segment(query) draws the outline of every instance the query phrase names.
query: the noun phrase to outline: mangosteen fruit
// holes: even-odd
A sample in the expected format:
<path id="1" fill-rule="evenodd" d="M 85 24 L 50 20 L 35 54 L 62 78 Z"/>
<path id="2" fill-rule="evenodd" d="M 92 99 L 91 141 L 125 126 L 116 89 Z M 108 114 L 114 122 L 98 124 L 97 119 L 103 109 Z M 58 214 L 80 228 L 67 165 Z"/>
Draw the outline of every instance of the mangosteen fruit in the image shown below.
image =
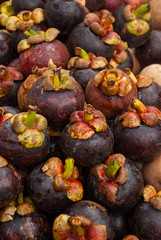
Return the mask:
<path id="1" fill-rule="evenodd" d="M 14 10 L 15 13 L 17 14 L 22 11 L 25 10 L 29 10 L 31 11 L 35 9 L 36 8 L 41 8 L 43 9 L 45 5 L 45 2 L 47 1 L 43 0 L 33 0 L 35 1 L 29 0 L 12 0 L 12 6 Z"/>
<path id="2" fill-rule="evenodd" d="M 1 156 L 0 157 L 0 209 L 8 206 L 11 202 L 15 200 L 19 192 L 20 188 L 20 177 L 17 171 L 14 166 Z"/>
<path id="3" fill-rule="evenodd" d="M 79 166 L 88 167 L 103 161 L 112 153 L 114 141 L 113 134 L 111 130 L 106 121 L 106 119 L 102 113 L 94 108 L 91 104 L 84 105 L 84 111 L 76 111 L 72 113 L 70 117 L 70 121 L 62 131 L 60 139 L 60 144 L 62 151 L 65 156 L 74 157 L 75 161 Z"/>
<path id="4" fill-rule="evenodd" d="M 142 4 L 142 0 L 125 0 L 123 4 L 113 12 L 114 18 L 115 16 L 115 21 L 113 25 L 114 26 L 114 30 L 119 34 L 122 40 L 127 41 L 129 47 L 138 47 L 144 44 L 148 39 L 152 30 L 152 24 L 150 10 L 150 4 L 148 3 Z"/>
<path id="5" fill-rule="evenodd" d="M 81 200 L 83 196 L 83 187 L 82 183 L 78 179 L 79 175 L 78 168 L 74 164 L 74 158 L 67 158 L 65 161 L 65 166 L 60 159 L 56 157 L 50 158 L 44 163 L 36 167 L 30 172 L 27 183 L 29 196 L 37 208 L 42 210 L 48 213 L 59 213 L 70 204 L 77 201 Z"/>
<path id="6" fill-rule="evenodd" d="M 111 12 L 113 12 L 121 6 L 124 2 L 124 0 L 104 0 L 103 9 L 106 9 L 110 11 Z"/>
<path id="7" fill-rule="evenodd" d="M 52 239 L 51 236 L 51 227 L 49 221 L 44 213 L 41 212 L 33 206 L 33 204 L 29 202 L 23 200 L 23 202 L 18 201 L 18 204 L 16 201 L 16 205 L 12 204 L 2 209 L 1 208 L 0 219 L 0 239 L 11 240 L 20 240 L 18 239 L 29 240 L 27 239 L 33 240 L 37 239 L 42 240 L 48 240 Z"/>
<path id="8" fill-rule="evenodd" d="M 46 118 L 39 114 L 36 114 L 36 108 L 33 106 L 29 106 L 28 112 L 22 112 L 11 117 L 4 121 L 0 126 L 0 154 L 13 164 L 15 166 L 19 168 L 28 168 L 33 167 L 43 162 L 49 151 L 50 145 L 50 137 L 47 130 L 47 122 Z"/>
<path id="9" fill-rule="evenodd" d="M 97 56 L 103 56 L 109 61 L 113 55 L 115 47 L 115 45 L 119 44 L 121 40 L 120 36 L 115 32 L 113 30 L 113 23 L 115 20 L 111 13 L 107 10 L 100 10 L 99 12 L 91 13 L 86 14 L 85 18 L 83 23 L 78 24 L 69 35 L 68 43 L 68 47 L 70 52 L 72 56 L 74 56 L 76 47 L 79 47 L 83 49 L 87 52 L 91 52 Z"/>
<path id="10" fill-rule="evenodd" d="M 152 30 L 147 41 L 141 46 L 136 47 L 135 52 L 137 58 L 141 64 L 143 68 L 151 64 L 155 64 L 159 63 L 160 65 L 161 61 L 161 49 L 160 44 L 161 40 L 161 31 L 159 30 Z"/>
<path id="11" fill-rule="evenodd" d="M 143 191 L 144 183 L 143 177 L 141 172 L 132 161 L 133 160 L 127 159 L 124 155 L 120 154 L 114 154 L 107 158 L 105 162 L 91 167 L 88 175 L 86 179 L 87 198 L 94 201 L 99 203 L 104 206 L 109 210 L 124 213 L 122 212 L 127 212 L 135 206 L 139 200 Z"/>
<path id="12" fill-rule="evenodd" d="M 61 238 L 62 236 L 64 237 L 64 233 L 68 235 L 67 236 L 73 237 L 68 239 L 81 239 L 90 240 L 94 239 L 99 240 L 113 240 L 115 235 L 111 215 L 109 211 L 101 205 L 92 201 L 85 200 L 81 200 L 69 206 L 65 209 L 64 213 L 58 216 L 55 220 L 53 224 L 53 236 L 56 237 L 58 236 L 58 240 L 66 238 Z M 78 227 L 77 225 L 78 222 Z"/>
<path id="13" fill-rule="evenodd" d="M 103 8 L 103 5 L 105 0 L 99 1 L 101 0 L 86 0 L 86 6 L 88 9 L 88 10 L 92 12 L 97 11 Z"/>
<path id="14" fill-rule="evenodd" d="M 0 103 L 1 107 L 3 104 L 5 106 L 9 105 L 13 107 L 17 106 L 17 93 L 22 82 L 24 78 L 24 77 L 21 72 L 16 69 L 17 68 L 9 67 L 5 67 L 4 65 L 0 65 Z"/>
<path id="15" fill-rule="evenodd" d="M 107 119 L 112 119 L 118 114 L 122 112 L 126 109 L 127 109 L 131 102 L 132 98 L 137 97 L 137 89 L 135 84 L 133 80 L 135 80 L 134 74 L 132 73 L 130 69 L 125 69 L 125 71 L 123 71 L 119 69 L 113 68 L 115 69 L 111 69 L 103 70 L 97 73 L 89 82 L 86 88 L 85 94 L 85 98 L 86 102 L 92 105 L 103 113 Z"/>
<path id="16" fill-rule="evenodd" d="M 29 91 L 27 96 L 27 100 L 29 105 L 34 105 L 38 106 L 38 113 L 46 117 L 48 121 L 49 126 L 54 127 L 64 127 L 69 121 L 70 114 L 74 111 L 83 109 L 84 101 L 84 93 L 80 85 L 76 82 L 74 78 L 70 76 L 70 71 L 64 69 L 58 68 L 54 65 L 49 63 L 49 69 L 43 73 L 43 76 L 36 81 L 32 86 Z"/>
<path id="17" fill-rule="evenodd" d="M 79 47 L 76 47 L 75 50 L 75 55 L 77 55 L 73 57 L 69 60 L 67 68 L 70 70 L 70 73 L 81 86 L 85 93 L 85 91 L 86 87 L 89 81 L 95 74 L 104 69 L 107 68 L 107 64 L 108 64 L 107 60 L 103 57 L 97 57 L 93 54 L 92 53 L 88 53 L 84 50 Z"/>
<path id="18" fill-rule="evenodd" d="M 160 192 L 156 192 L 155 188 L 151 185 L 146 185 L 144 189 L 143 194 L 144 200 L 141 200 L 135 207 L 130 215 L 129 219 L 129 223 L 131 228 L 131 231 L 140 239 L 156 240 L 160 240 L 161 238 L 161 220 L 160 222 L 161 216 L 161 196 Z"/>
<path id="19" fill-rule="evenodd" d="M 26 77 L 30 74 L 32 73 L 32 69 L 34 66 L 41 67 L 46 67 L 48 66 L 48 62 L 51 58 L 53 62 L 57 67 L 59 67 L 66 68 L 69 58 L 69 53 L 67 47 L 60 41 L 56 39 L 55 39 L 59 33 L 59 30 L 58 30 L 54 28 L 48 28 L 46 32 L 42 31 L 35 31 L 31 28 L 28 32 L 28 34 L 31 35 L 28 39 L 24 39 L 20 41 L 17 48 L 18 48 L 18 52 L 20 53 L 19 58 L 19 62 L 22 72 Z"/>
<path id="20" fill-rule="evenodd" d="M 73 29 L 76 26 L 84 20 L 85 16 L 85 11 L 83 7 L 77 1 L 73 0 L 48 0 L 45 6 L 44 10 L 44 14 L 46 22 L 47 22 L 49 27 L 53 27 L 59 29 L 61 33 L 61 34 L 66 35 L 70 33 Z"/>
<path id="21" fill-rule="evenodd" d="M 161 86 L 156 82 L 153 81 L 155 80 L 151 77 L 145 76 L 140 74 L 136 76 L 137 80 L 138 95 L 138 99 L 142 102 L 147 106 L 153 106 L 161 110 Z"/>
<path id="22" fill-rule="evenodd" d="M 152 106 L 146 106 L 138 99 L 133 99 L 130 106 L 128 111 L 126 111 L 121 114 L 116 116 L 113 126 L 113 131 L 115 142 L 114 148 L 116 152 L 119 152 L 123 154 L 127 157 L 133 160 L 141 161 L 145 162 L 146 161 L 152 161 L 155 156 L 160 153 L 161 149 L 161 130 L 160 111 L 156 108 Z"/>

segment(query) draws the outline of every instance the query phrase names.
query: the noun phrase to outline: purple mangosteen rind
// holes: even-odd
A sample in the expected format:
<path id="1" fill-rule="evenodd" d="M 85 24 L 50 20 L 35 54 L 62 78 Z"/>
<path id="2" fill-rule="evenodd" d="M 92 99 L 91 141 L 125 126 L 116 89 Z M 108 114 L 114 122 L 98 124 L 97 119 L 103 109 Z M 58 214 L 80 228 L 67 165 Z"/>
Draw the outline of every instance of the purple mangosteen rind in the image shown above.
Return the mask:
<path id="1" fill-rule="evenodd" d="M 44 135 L 44 140 L 41 146 L 39 147 L 30 148 L 26 148 L 22 145 L 20 143 L 18 138 L 18 134 L 13 130 L 12 124 L 8 118 L 0 127 L 0 143 L 1 155 L 7 159 L 15 166 L 21 168 L 28 168 L 33 167 L 39 164 L 44 160 L 48 153 L 50 148 L 50 137 L 47 130 L 41 131 Z"/>
<path id="2" fill-rule="evenodd" d="M 108 119 L 112 119 L 117 115 L 127 109 L 130 104 L 132 99 L 137 96 L 137 90 L 136 86 L 134 82 L 131 78 L 128 77 L 132 85 L 132 89 L 128 95 L 124 97 L 118 96 L 119 95 L 110 96 L 106 96 L 102 91 L 100 88 L 96 87 L 92 78 L 87 85 L 85 93 L 85 98 L 86 102 L 92 104 L 95 108 L 100 110 L 105 116 Z M 93 97 L 93 94 L 90 94 L 94 92 L 95 93 L 95 97 Z M 103 99 L 101 101 L 97 100 L 99 99 Z"/>
<path id="3" fill-rule="evenodd" d="M 94 34 L 92 32 L 89 27 L 84 24 L 86 23 L 81 23 L 77 25 L 69 35 L 68 43 L 68 47 L 71 54 L 73 57 L 75 54 L 75 49 L 76 47 L 80 47 L 86 51 L 87 52 L 91 52 L 97 56 L 102 56 L 104 57 L 109 61 L 113 55 L 115 47 L 115 45 L 111 45 L 107 44 L 104 43 L 101 38 L 100 38 Z"/>
<path id="4" fill-rule="evenodd" d="M 106 208 L 95 202 L 87 200 L 83 200 L 68 206 L 65 210 L 64 213 L 69 215 L 72 216 L 78 215 L 82 215 L 88 218 L 93 222 L 97 224 L 105 225 L 107 230 L 107 240 L 113 240 L 115 235 L 113 225 L 112 218 L 109 212 Z"/>
<path id="5" fill-rule="evenodd" d="M 82 89 L 80 85 L 77 83 L 75 88 L 73 91 L 69 90 L 61 91 L 43 91 L 43 78 L 37 80 L 29 91 L 28 98 L 28 102 L 29 104 L 33 104 L 38 106 L 38 113 L 42 114 L 48 120 L 48 124 L 55 127 L 63 127 L 68 123 L 70 115 L 72 112 L 78 110 L 83 109 L 84 103 L 84 94 Z M 52 104 L 53 108 L 50 108 Z"/>
<path id="6" fill-rule="evenodd" d="M 102 132 L 96 132 L 91 138 L 84 140 L 72 138 L 69 134 L 68 129 L 72 126 L 69 122 L 66 127 L 63 130 L 60 139 L 60 144 L 62 151 L 65 156 L 73 157 L 75 159 L 75 163 L 81 166 L 89 166 L 94 165 L 102 162 L 112 153 L 113 149 L 114 140 L 113 135 L 111 130 L 108 125 L 106 130 Z"/>
<path id="7" fill-rule="evenodd" d="M 11 239 L 17 239 L 17 235 L 18 236 L 23 239 L 40 239 L 49 240 L 51 237 L 51 227 L 47 218 L 43 213 L 41 213 L 37 210 L 34 211 L 34 212 L 28 215 L 24 216 L 20 216 L 19 214 L 15 213 L 13 220 L 1 223 L 0 226 L 0 238 Z"/>
<path id="8" fill-rule="evenodd" d="M 0 208 L 3 208 L 8 206 L 11 202 L 15 200 L 19 191 L 20 187 L 20 179 L 19 175 L 14 166 L 10 163 L 9 162 L 6 166 L 0 167 Z"/>
<path id="9" fill-rule="evenodd" d="M 45 5 L 45 1 L 44 0 L 40 0 L 32 1 L 32 0 L 25 2 L 27 1 L 19 0 L 20 1 L 13 0 L 12 3 L 13 8 L 15 13 L 17 14 L 22 11 L 24 10 L 28 10 L 32 11 L 33 10 L 36 8 L 41 8 L 43 9 Z"/>
<path id="10" fill-rule="evenodd" d="M 160 220 L 161 212 L 153 208 L 148 202 L 140 201 L 135 207 L 130 215 L 129 220 L 129 224 L 133 233 L 141 239 L 151 239 L 160 240 L 161 232 L 161 224 Z"/>
<path id="11" fill-rule="evenodd" d="M 135 206 L 140 199 L 143 190 L 144 184 L 143 176 L 142 176 L 141 172 L 131 160 L 127 158 L 124 166 L 127 174 L 127 180 L 123 184 L 119 184 L 119 187 L 115 195 L 116 197 L 114 202 L 108 200 L 104 193 L 99 191 L 99 183 L 97 179 L 94 175 L 90 173 L 88 174 L 86 182 L 87 186 L 87 193 L 88 199 L 92 199 L 100 204 L 104 206 L 108 209 L 116 212 L 117 211 L 121 213 L 127 212 Z"/>
<path id="12" fill-rule="evenodd" d="M 57 192 L 54 190 L 53 183 L 54 177 L 47 176 L 42 170 L 41 167 L 42 169 L 43 164 L 41 164 L 33 169 L 29 175 L 27 185 L 29 194 L 34 204 L 40 209 L 48 213 L 60 213 L 67 205 L 72 203 L 72 202 L 66 195 L 66 191 L 62 192 Z"/>

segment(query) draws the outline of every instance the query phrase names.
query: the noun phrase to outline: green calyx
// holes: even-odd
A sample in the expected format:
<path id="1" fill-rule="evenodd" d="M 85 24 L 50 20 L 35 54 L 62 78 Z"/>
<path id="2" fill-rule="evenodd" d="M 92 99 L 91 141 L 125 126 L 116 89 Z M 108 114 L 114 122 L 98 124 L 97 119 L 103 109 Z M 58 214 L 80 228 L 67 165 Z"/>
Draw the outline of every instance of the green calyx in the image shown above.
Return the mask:
<path id="1" fill-rule="evenodd" d="M 130 33 L 136 36 L 140 36 L 144 34 L 149 31 L 150 28 L 148 23 L 142 19 L 138 18 L 140 19 L 136 19 L 127 23 L 126 22 L 127 29 Z"/>
<path id="2" fill-rule="evenodd" d="M 115 158 L 114 158 L 108 167 L 106 172 L 106 176 L 109 178 L 114 178 L 117 172 L 120 168 L 121 167 L 124 165 L 118 161 L 117 157 Z"/>
<path id="3" fill-rule="evenodd" d="M 73 172 L 74 168 L 74 159 L 72 158 L 67 158 L 65 161 L 65 171 L 63 172 L 63 176 L 65 179 L 69 179 L 71 176 Z"/>
<path id="4" fill-rule="evenodd" d="M 81 57 L 82 58 L 86 59 L 90 59 L 88 53 L 86 51 L 79 47 L 76 47 L 75 50 L 75 54 Z"/>

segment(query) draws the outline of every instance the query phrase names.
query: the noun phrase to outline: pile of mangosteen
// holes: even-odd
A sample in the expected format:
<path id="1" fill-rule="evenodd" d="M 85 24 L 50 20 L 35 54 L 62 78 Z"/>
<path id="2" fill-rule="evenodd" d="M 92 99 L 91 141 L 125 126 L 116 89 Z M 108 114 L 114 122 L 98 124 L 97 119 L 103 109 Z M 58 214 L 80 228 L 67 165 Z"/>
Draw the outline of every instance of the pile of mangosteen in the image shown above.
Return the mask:
<path id="1" fill-rule="evenodd" d="M 161 240 L 161 14 L 161 0 L 17 0 L 0 0 L 0 240 Z"/>

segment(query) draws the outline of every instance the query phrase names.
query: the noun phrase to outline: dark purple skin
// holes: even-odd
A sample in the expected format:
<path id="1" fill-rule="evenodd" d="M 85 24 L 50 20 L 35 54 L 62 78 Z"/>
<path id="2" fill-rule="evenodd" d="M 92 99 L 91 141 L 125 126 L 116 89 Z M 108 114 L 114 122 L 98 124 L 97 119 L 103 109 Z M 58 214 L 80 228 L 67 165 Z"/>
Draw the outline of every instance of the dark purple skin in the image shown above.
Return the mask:
<path id="1" fill-rule="evenodd" d="M 48 63 L 50 59 L 52 59 L 54 64 L 58 67 L 66 68 L 68 62 L 70 57 L 69 54 L 69 52 L 66 46 L 60 41 L 56 39 L 55 39 L 51 42 L 43 42 L 38 44 L 32 45 L 32 47 L 20 53 L 19 58 L 19 62 L 21 70 L 21 71 L 26 77 L 30 74 L 32 73 L 32 69 L 35 65 L 36 66 L 39 68 L 44 67 L 48 67 Z"/>
<path id="2" fill-rule="evenodd" d="M 0 97 L 0 106 L 5 105 L 3 106 L 7 106 L 9 105 L 13 107 L 16 107 L 18 105 L 17 98 L 17 93 L 21 84 L 22 84 L 23 80 L 18 80 L 14 81 L 13 87 L 10 92 L 6 95 L 2 97 Z"/>
<path id="3" fill-rule="evenodd" d="M 77 1 L 73 0 L 68 1 L 66 0 L 48 0 L 45 6 L 44 10 L 44 14 L 46 22 L 48 23 L 49 27 L 53 27 L 58 29 L 60 30 L 60 34 L 66 35 L 70 33 L 73 29 L 76 26 L 80 23 L 83 22 L 85 15 L 85 11 L 84 9 Z"/>
<path id="4" fill-rule="evenodd" d="M 65 214 L 67 214 L 71 216 L 80 215 L 82 215 L 88 218 L 93 222 L 97 224 L 106 225 L 107 233 L 107 240 L 114 240 L 115 234 L 112 220 L 110 212 L 105 208 L 99 204 L 95 202 L 86 200 L 82 200 L 82 201 L 77 202 L 67 207 L 66 211 L 65 209 Z"/>
<path id="5" fill-rule="evenodd" d="M 68 130 L 71 125 L 70 122 L 63 130 L 60 139 L 60 143 L 62 151 L 66 157 L 71 157 L 75 159 L 75 163 L 79 165 L 80 166 L 86 166 L 90 167 L 91 166 L 102 162 L 107 159 L 108 156 L 112 153 L 113 149 L 114 141 L 113 134 L 110 128 L 108 126 L 107 129 L 103 132 L 96 132 L 91 138 L 84 140 L 77 139 L 73 138 L 69 135 Z"/>
<path id="6" fill-rule="evenodd" d="M 103 6 L 105 0 L 100 0 L 102 1 L 98 0 L 86 0 L 86 6 L 91 12 L 100 10 Z"/>
<path id="7" fill-rule="evenodd" d="M 51 240 L 51 227 L 47 218 L 43 213 L 41 213 L 37 210 L 34 211 L 34 212 L 25 216 L 21 216 L 17 214 L 15 214 L 14 219 L 11 221 L 5 222 L 0 224 L 0 239 L 7 240 L 34 240 Z"/>
<path id="8" fill-rule="evenodd" d="M 161 46 L 160 42 L 161 36 L 161 31 L 157 30 L 152 30 L 148 39 L 148 41 L 141 46 L 136 48 L 135 50 L 135 54 L 140 63 L 141 63 L 142 67 L 144 67 L 154 63 L 161 63 Z"/>
<path id="9" fill-rule="evenodd" d="M 93 84 L 93 80 L 91 79 L 88 84 L 86 88 L 85 94 L 85 98 L 86 102 L 92 105 L 103 113 L 107 119 L 112 119 L 118 114 L 122 112 L 126 109 L 127 109 L 130 104 L 133 97 L 137 97 L 137 90 L 136 86 L 132 80 L 131 81 L 132 85 L 132 89 L 130 93 L 125 97 L 121 97 L 117 95 L 111 96 L 107 96 L 103 94 L 102 90 L 98 88 Z"/>
<path id="10" fill-rule="evenodd" d="M 81 87 L 78 83 L 76 83 L 76 87 L 73 91 L 68 90 L 62 91 L 44 91 L 42 85 L 43 77 L 42 77 L 35 82 L 29 91 L 28 97 L 28 101 L 29 105 L 34 105 L 38 106 L 38 113 L 44 115 L 48 121 L 48 124 L 55 127 L 63 127 L 69 122 L 69 118 L 72 112 L 79 110 L 82 110 L 84 105 L 84 95 L 83 91 Z M 43 89 L 43 93 L 42 95 L 42 91 Z"/>
<path id="11" fill-rule="evenodd" d="M 123 126 L 121 121 L 118 120 L 119 116 L 117 116 L 114 121 L 113 130 L 114 137 L 115 141 L 115 145 L 114 146 L 115 152 L 119 152 L 123 154 L 127 157 L 133 160 L 146 162 L 144 161 L 152 161 L 154 157 L 155 156 L 160 153 L 161 149 L 161 123 L 160 119 L 155 127 L 150 127 L 143 123 L 138 127 L 132 128 L 125 127 Z"/>
<path id="12" fill-rule="evenodd" d="M 2 109 L 3 107 L 4 113 L 4 114 L 9 113 L 13 114 L 14 115 L 18 113 L 20 113 L 20 111 L 17 107 L 7 106 L 1 106 Z"/>
<path id="13" fill-rule="evenodd" d="M 47 176 L 46 174 L 42 172 L 41 167 L 44 165 L 42 164 L 33 169 L 30 173 L 29 175 L 27 184 L 29 196 L 30 196 L 33 202 L 37 208 L 42 210 L 49 214 L 60 213 L 68 205 L 72 203 L 72 201 L 66 197 L 66 192 L 57 192 L 54 190 L 53 183 L 54 177 Z"/>
<path id="14" fill-rule="evenodd" d="M 132 233 L 136 235 L 139 239 L 156 240 L 160 240 L 161 238 L 161 223 L 160 218 L 161 220 L 161 211 L 159 211 L 153 208 L 150 204 L 146 202 L 140 201 L 136 206 L 133 211 L 129 218 L 129 222 L 131 229 Z"/>
<path id="15" fill-rule="evenodd" d="M 122 4 L 121 6 L 114 11 L 113 12 L 114 18 L 115 16 L 115 22 L 113 23 L 114 29 L 120 36 L 123 41 L 127 41 L 128 45 L 128 47 L 132 48 L 139 47 L 146 43 L 146 42 L 149 38 L 150 34 L 152 30 L 152 23 L 151 19 L 148 23 L 150 28 L 149 27 L 149 31 L 142 35 L 138 36 L 136 36 L 130 33 L 129 31 L 125 30 L 126 28 L 126 21 L 123 16 L 123 9 L 125 5 L 126 4 Z"/>
<path id="16" fill-rule="evenodd" d="M 112 58 L 114 52 L 115 46 L 113 45 L 105 44 L 100 37 L 97 36 L 93 33 L 92 32 L 89 27 L 84 24 L 86 23 L 81 23 L 77 25 L 69 35 L 68 43 L 68 47 L 71 54 L 73 57 L 75 54 L 75 49 L 76 47 L 80 47 L 86 51 L 87 52 L 91 52 L 97 56 L 101 56 L 105 57 L 108 61 Z"/>
<path id="17" fill-rule="evenodd" d="M 154 82 L 148 87 L 138 88 L 138 99 L 142 101 L 145 104 L 143 105 L 149 106 L 153 106 L 159 109 L 160 111 L 161 109 L 161 86 L 155 82 Z"/>
<path id="18" fill-rule="evenodd" d="M 47 157 L 48 160 L 49 158 L 54 156 L 55 158 L 55 156 L 61 159 L 64 159 L 65 161 L 65 157 L 62 152 L 60 145 L 60 136 L 50 136 L 50 151 Z"/>
<path id="19" fill-rule="evenodd" d="M 1 155 L 9 161 L 15 166 L 19 168 L 28 168 L 33 167 L 43 162 L 49 151 L 50 147 L 50 137 L 46 129 L 43 132 L 45 136 L 45 137 L 44 141 L 41 147 L 33 148 L 26 148 L 22 145 L 19 142 L 18 138 L 18 134 L 13 130 L 12 125 L 8 120 L 7 120 L 0 125 L 0 149 Z"/>
<path id="20" fill-rule="evenodd" d="M 127 159 L 126 158 L 125 169 L 127 173 L 127 181 L 123 184 L 119 184 L 120 188 L 117 190 L 116 194 L 116 198 L 114 203 L 108 200 L 104 194 L 99 191 L 99 185 L 97 180 L 95 176 L 91 174 L 88 175 L 86 181 L 87 187 L 87 195 L 89 200 L 91 200 L 95 201 L 104 206 L 109 210 L 122 213 L 127 212 L 135 206 L 139 200 L 143 190 L 144 184 L 144 182 L 143 177 L 141 172 L 131 160 Z"/>
<path id="21" fill-rule="evenodd" d="M 117 69 L 119 69 L 123 71 L 126 69 L 124 68 L 130 68 L 128 69 L 133 70 L 133 59 L 131 54 L 129 50 L 128 49 L 126 50 L 127 54 L 127 58 L 124 62 L 120 63 L 117 67 Z"/>
<path id="22" fill-rule="evenodd" d="M 6 166 L 0 167 L 0 208 L 2 208 L 8 206 L 12 201 L 16 199 L 18 193 L 20 188 L 20 178 L 18 173 L 14 166 L 12 164 L 8 163 Z"/>
<path id="23" fill-rule="evenodd" d="M 16 15 L 21 11 L 28 10 L 32 11 L 36 8 L 44 8 L 45 4 L 45 0 L 33 0 L 35 1 L 31 0 L 12 0 L 12 5 L 13 9 L 16 14 Z"/>
<path id="24" fill-rule="evenodd" d="M 0 32 L 0 61 L 1 65 L 3 65 L 7 66 L 11 60 L 12 61 L 16 56 L 16 54 L 13 48 L 11 41 L 11 36 L 1 31 Z"/>
<path id="25" fill-rule="evenodd" d="M 96 69 L 88 68 L 84 69 L 72 68 L 71 71 L 71 77 L 72 75 L 75 79 L 81 86 L 85 93 L 85 91 L 86 87 L 89 81 L 94 75 L 100 71 L 100 69 Z"/>
<path id="26" fill-rule="evenodd" d="M 115 233 L 115 237 L 114 240 L 118 240 L 123 239 L 123 237 L 131 233 L 130 232 L 130 231 L 128 223 L 128 219 L 126 215 L 127 214 L 116 212 L 111 212 L 111 214 L 113 221 L 114 229 Z"/>

